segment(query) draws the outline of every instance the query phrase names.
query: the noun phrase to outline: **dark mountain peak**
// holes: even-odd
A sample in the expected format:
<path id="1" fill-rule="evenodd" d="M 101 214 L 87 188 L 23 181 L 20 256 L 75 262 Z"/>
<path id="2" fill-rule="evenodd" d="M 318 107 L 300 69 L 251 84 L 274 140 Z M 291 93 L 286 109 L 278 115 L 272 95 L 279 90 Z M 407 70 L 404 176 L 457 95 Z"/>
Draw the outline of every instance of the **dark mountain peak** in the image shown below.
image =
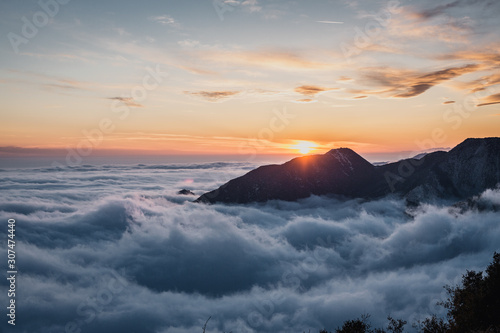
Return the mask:
<path id="1" fill-rule="evenodd" d="M 215 190 L 202 195 L 197 202 L 231 202 L 235 203 L 260 202 L 271 200 L 286 200 L 291 201 L 315 195 L 324 195 L 359 196 L 366 188 L 366 184 L 375 174 L 375 167 L 351 149 L 347 148 L 340 148 L 331 150 L 324 154 L 309 155 L 295 158 L 281 165 L 272 165 L 262 166 L 241 177 L 232 180 Z"/>
<path id="2" fill-rule="evenodd" d="M 500 138 L 486 138 L 482 139 L 467 139 L 449 152 L 440 151 L 428 154 L 419 159 L 408 159 L 376 167 L 348 147 L 333 149 L 324 154 L 297 157 L 281 165 L 269 165 L 260 167 L 223 185 L 218 189 L 202 195 L 197 201 L 211 203 L 219 202 L 236 203 L 261 202 L 274 199 L 292 201 L 314 195 L 335 195 L 339 196 L 371 199 L 393 194 L 404 196 L 417 202 L 437 197 L 443 198 L 464 199 L 481 193 L 486 189 L 495 187 L 500 181 Z"/>
<path id="3" fill-rule="evenodd" d="M 332 149 L 325 154 L 345 153 L 350 154 L 354 154 L 359 156 L 356 152 L 349 148 L 345 147 L 339 147 L 341 148 L 336 148 Z"/>
<path id="4" fill-rule="evenodd" d="M 177 194 L 182 195 L 195 195 L 195 193 L 190 190 L 186 189 L 181 189 L 181 190 L 177 192 Z"/>
<path id="5" fill-rule="evenodd" d="M 493 187 L 500 182 L 500 138 L 482 138 L 478 139 L 468 139 L 458 145 L 447 153 L 446 158 L 434 168 L 436 174 L 444 175 L 440 179 L 441 183 L 447 183 L 446 190 L 460 199 L 465 199 L 474 195 L 478 195 L 485 190 Z"/>
<path id="6" fill-rule="evenodd" d="M 302 164 L 304 168 L 313 168 L 317 163 L 338 164 L 342 165 L 351 166 L 357 164 L 371 165 L 371 163 L 367 161 L 361 156 L 354 151 L 348 148 L 335 148 L 337 149 L 332 149 L 327 152 L 323 154 L 306 155 L 306 156 L 297 157 L 283 164 L 284 165 L 298 163 Z"/>
<path id="7" fill-rule="evenodd" d="M 463 152 L 467 151 L 472 152 L 477 152 L 478 150 L 482 150 L 490 148 L 500 148 L 500 137 L 488 137 L 486 138 L 469 138 L 465 140 L 461 143 L 449 151 L 451 152 Z"/>
<path id="8" fill-rule="evenodd" d="M 346 176 L 373 171 L 374 166 L 369 162 L 352 150 L 348 148 L 333 149 L 323 154 L 309 155 L 295 158 L 290 161 L 283 164 L 280 167 L 289 174 L 293 174 L 307 181 L 318 182 L 325 182 L 341 174 Z"/>
<path id="9" fill-rule="evenodd" d="M 346 160 L 362 162 L 363 161 L 369 164 L 371 164 L 371 163 L 367 161 L 361 156 L 353 150 L 349 148 L 347 148 L 341 147 L 343 148 L 332 149 L 325 154 L 326 155 L 332 155 L 336 158 L 340 160 Z"/>
<path id="10" fill-rule="evenodd" d="M 335 156 L 339 158 L 352 159 L 365 159 L 362 157 L 353 150 L 349 148 L 346 148 L 342 147 L 340 148 L 332 149 L 323 155 L 331 155 Z"/>

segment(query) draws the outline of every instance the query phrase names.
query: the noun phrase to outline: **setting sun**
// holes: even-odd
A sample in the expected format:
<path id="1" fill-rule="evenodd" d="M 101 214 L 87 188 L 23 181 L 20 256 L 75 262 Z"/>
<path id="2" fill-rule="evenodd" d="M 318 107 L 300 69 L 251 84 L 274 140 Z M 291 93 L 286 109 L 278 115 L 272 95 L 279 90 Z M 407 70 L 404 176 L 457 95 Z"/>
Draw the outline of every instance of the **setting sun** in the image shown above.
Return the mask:
<path id="1" fill-rule="evenodd" d="M 313 150 L 318 146 L 316 143 L 308 141 L 297 141 L 297 143 L 296 144 L 291 146 L 291 150 L 292 149 L 298 150 L 301 154 L 307 154 Z"/>

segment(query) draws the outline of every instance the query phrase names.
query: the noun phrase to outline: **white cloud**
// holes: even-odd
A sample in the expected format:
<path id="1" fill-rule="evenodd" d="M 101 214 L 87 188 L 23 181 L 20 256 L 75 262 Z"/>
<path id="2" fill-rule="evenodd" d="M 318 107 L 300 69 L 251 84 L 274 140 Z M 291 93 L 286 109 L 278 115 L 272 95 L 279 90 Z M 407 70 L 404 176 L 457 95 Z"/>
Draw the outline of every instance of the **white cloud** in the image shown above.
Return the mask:
<path id="1" fill-rule="evenodd" d="M 180 27 L 179 23 L 172 17 L 169 15 L 160 15 L 158 16 L 152 16 L 148 18 L 151 22 L 152 21 L 156 22 L 162 25 L 166 25 L 177 28 Z"/>
<path id="2" fill-rule="evenodd" d="M 456 210 L 429 204 L 409 213 L 403 201 L 391 198 L 368 202 L 357 200 L 344 201 L 323 197 L 313 197 L 296 202 L 271 201 L 265 204 L 235 205 L 207 205 L 191 203 L 192 197 L 175 194 L 180 188 L 186 187 L 200 194 L 246 172 L 256 166 L 243 163 L 212 163 L 208 164 L 78 166 L 58 171 L 54 168 L 1 171 L 0 219 L 15 218 L 17 222 L 17 255 L 22 272 L 19 276 L 20 292 L 17 299 L 24 306 L 19 308 L 20 328 L 30 332 L 62 331 L 68 322 L 80 321 L 82 331 L 103 332 L 139 331 L 144 332 L 186 332 L 199 330 L 209 316 L 208 331 L 259 332 L 289 332 L 333 330 L 345 320 L 354 318 L 365 312 L 371 313 L 373 326 L 383 326 L 388 314 L 408 320 L 421 319 L 432 312 L 444 316 L 443 309 L 434 304 L 445 297 L 442 286 L 457 283 L 466 269 L 484 269 L 498 247 L 500 232 L 498 213 L 492 210 L 460 212 Z M 481 200 L 500 202 L 500 191 L 486 191 Z M 99 300 L 95 306 L 89 305 L 89 299 Z"/>
<path id="3" fill-rule="evenodd" d="M 242 6 L 246 7 L 248 11 L 252 13 L 256 12 L 260 12 L 262 9 L 262 7 L 258 5 L 258 1 L 256 0 L 246 0 L 241 3 Z"/>
<path id="4" fill-rule="evenodd" d="M 200 42 L 196 40 L 186 39 L 188 40 L 183 40 L 178 42 L 179 45 L 183 47 L 195 47 L 200 46 Z"/>

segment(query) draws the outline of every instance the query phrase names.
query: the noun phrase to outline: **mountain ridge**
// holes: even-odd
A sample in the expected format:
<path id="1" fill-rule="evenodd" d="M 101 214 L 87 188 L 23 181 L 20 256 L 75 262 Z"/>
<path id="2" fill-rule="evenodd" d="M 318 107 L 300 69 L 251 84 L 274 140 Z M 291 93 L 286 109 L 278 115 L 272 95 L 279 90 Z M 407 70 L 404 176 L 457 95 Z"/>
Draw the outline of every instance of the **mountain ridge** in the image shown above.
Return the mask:
<path id="1" fill-rule="evenodd" d="M 435 198 L 447 198 L 463 200 L 478 194 L 487 189 L 497 186 L 500 182 L 500 137 L 478 139 L 474 138 L 467 139 L 448 152 L 440 151 L 427 154 L 421 158 L 411 158 L 383 165 L 375 166 L 351 149 L 345 147 L 332 149 L 325 153 L 298 157 L 279 165 L 267 165 L 259 167 L 240 177 L 231 180 L 217 189 L 206 193 L 199 197 L 195 202 L 210 203 L 237 203 L 264 202 L 270 200 L 279 200 L 294 201 L 314 195 L 334 195 L 349 198 L 375 199 L 391 194 L 395 194 L 404 197 L 410 202 L 416 203 Z"/>

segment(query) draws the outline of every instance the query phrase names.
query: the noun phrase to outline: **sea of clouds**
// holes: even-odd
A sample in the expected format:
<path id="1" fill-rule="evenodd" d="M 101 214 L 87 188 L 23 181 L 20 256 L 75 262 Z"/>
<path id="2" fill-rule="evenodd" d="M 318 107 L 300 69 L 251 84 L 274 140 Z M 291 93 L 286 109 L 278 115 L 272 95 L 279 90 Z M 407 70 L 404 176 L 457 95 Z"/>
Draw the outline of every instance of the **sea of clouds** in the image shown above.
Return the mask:
<path id="1" fill-rule="evenodd" d="M 387 315 L 407 320 L 410 324 L 431 314 L 445 315 L 445 309 L 436 304 L 448 298 L 443 286 L 458 284 L 466 270 L 484 270 L 495 251 L 500 251 L 500 213 L 493 211 L 462 211 L 445 205 L 424 205 L 410 210 L 402 199 L 389 198 L 368 202 L 357 200 L 342 201 L 334 198 L 312 197 L 296 202 L 271 201 L 265 204 L 233 205 L 205 205 L 191 202 L 197 197 L 177 195 L 177 191 L 185 187 L 199 195 L 251 170 L 257 165 L 249 163 L 203 163 L 199 164 L 140 165 L 86 165 L 63 168 L 0 169 L 0 215 L 5 231 L 0 243 L 6 249 L 7 219 L 16 219 L 17 263 L 18 267 L 16 328 L 9 328 L 4 314 L 3 330 L 21 332 L 136 332 L 147 333 L 202 332 L 202 327 L 210 316 L 205 332 L 317 332 L 323 328 L 333 330 L 347 320 L 369 312 L 373 326 L 385 326 Z M 499 204 L 500 191 L 489 190 L 483 194 L 481 200 Z M 9 300 L 2 290 L 0 298 L 5 306 Z M 0 286 L 7 289 L 5 278 Z"/>

